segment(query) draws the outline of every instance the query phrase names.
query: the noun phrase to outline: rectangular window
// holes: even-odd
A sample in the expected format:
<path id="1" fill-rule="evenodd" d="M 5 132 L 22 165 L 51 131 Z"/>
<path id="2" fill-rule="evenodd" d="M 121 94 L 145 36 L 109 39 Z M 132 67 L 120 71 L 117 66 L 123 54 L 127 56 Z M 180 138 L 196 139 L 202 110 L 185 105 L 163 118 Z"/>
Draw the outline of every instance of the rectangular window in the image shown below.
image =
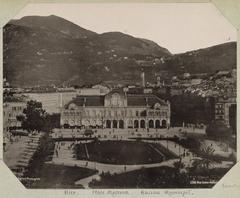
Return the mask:
<path id="1" fill-rule="evenodd" d="M 136 116 L 139 116 L 139 112 L 137 110 L 136 112 Z"/>

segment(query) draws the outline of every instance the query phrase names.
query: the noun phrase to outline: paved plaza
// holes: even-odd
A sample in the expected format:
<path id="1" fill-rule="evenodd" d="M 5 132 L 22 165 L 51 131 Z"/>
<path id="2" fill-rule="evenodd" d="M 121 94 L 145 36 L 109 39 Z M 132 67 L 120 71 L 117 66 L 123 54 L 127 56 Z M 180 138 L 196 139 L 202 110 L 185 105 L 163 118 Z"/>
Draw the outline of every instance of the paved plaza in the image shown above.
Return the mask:
<path id="1" fill-rule="evenodd" d="M 205 128 L 201 129 L 197 128 L 177 127 L 172 127 L 168 129 L 166 128 L 160 129 L 162 128 L 156 129 L 140 129 L 142 128 L 134 129 L 100 129 L 92 129 L 93 133 L 94 131 L 94 136 L 102 138 L 114 138 L 114 137 L 119 139 L 124 138 L 129 138 L 130 136 L 135 137 L 166 137 L 183 136 L 189 133 L 199 135 L 204 135 L 205 133 Z M 62 137 L 64 138 L 81 137 L 85 137 L 84 135 L 85 129 L 67 129 L 61 128 L 63 129 L 54 129 L 52 135 L 53 138 L 58 138 Z"/>
<path id="2" fill-rule="evenodd" d="M 125 130 L 117 129 L 119 130 L 97 129 L 93 129 L 94 133 L 92 137 L 98 137 L 99 140 L 119 140 L 136 141 L 132 137 L 145 137 L 150 139 L 148 140 L 141 140 L 149 143 L 155 143 L 159 144 L 177 156 L 177 158 L 165 161 L 158 163 L 148 164 L 126 165 L 107 164 L 96 162 L 89 161 L 85 160 L 77 160 L 73 150 L 74 144 L 80 141 L 67 141 L 57 142 L 55 145 L 55 150 L 53 158 L 49 163 L 67 166 L 76 166 L 80 167 L 93 169 L 99 171 L 95 175 L 85 178 L 75 182 L 76 185 L 81 185 L 85 188 L 89 188 L 88 184 L 94 179 L 99 179 L 102 172 L 108 172 L 112 174 L 114 173 L 118 174 L 131 171 L 136 170 L 143 168 L 148 168 L 159 167 L 163 166 L 174 167 L 174 163 L 178 161 L 180 157 L 183 163 L 185 168 L 190 167 L 195 159 L 201 159 L 194 154 L 189 150 L 178 144 L 172 141 L 168 140 L 151 140 L 151 138 L 160 137 L 164 138 L 169 137 L 180 136 L 187 132 L 193 132 L 192 129 L 170 128 L 171 129 L 145 130 L 137 130 L 133 129 Z M 58 129 L 51 135 L 55 139 L 59 138 L 84 137 L 84 130 L 76 129 Z M 223 162 L 221 163 L 215 163 L 213 167 L 228 167 L 232 164 L 228 162 Z M 196 133 L 202 135 L 204 134 L 204 130 L 198 129 Z M 82 143 L 86 143 L 90 141 L 90 140 L 86 141 L 82 141 Z"/>

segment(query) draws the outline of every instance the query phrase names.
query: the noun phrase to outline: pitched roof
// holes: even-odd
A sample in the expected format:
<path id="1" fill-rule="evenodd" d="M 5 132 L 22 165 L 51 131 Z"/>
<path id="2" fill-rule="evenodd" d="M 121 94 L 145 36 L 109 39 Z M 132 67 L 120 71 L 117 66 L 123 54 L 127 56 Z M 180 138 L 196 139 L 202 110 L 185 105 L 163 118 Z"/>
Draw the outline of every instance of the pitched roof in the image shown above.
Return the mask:
<path id="1" fill-rule="evenodd" d="M 159 103 L 161 105 L 167 105 L 165 101 L 152 94 L 127 94 L 127 102 L 128 106 L 147 106 L 145 105 L 151 106 L 156 105 L 154 104 Z"/>
<path id="2" fill-rule="evenodd" d="M 165 101 L 152 94 L 127 94 L 126 97 L 128 106 L 152 106 L 158 103 L 161 105 L 167 105 Z M 104 106 L 104 97 L 106 96 L 94 96 L 90 95 L 92 96 L 78 96 L 76 97 L 65 106 L 67 107 L 73 103 L 78 106 L 83 106 L 85 105 L 87 107 L 100 106 Z M 113 91 L 112 93 L 114 93 Z"/>
<path id="3" fill-rule="evenodd" d="M 77 105 L 78 106 L 84 106 L 85 103 L 85 106 L 104 106 L 104 96 L 94 96 L 90 95 L 92 96 L 78 96 L 76 97 L 66 105 L 68 107 L 69 104 L 73 103 Z"/>

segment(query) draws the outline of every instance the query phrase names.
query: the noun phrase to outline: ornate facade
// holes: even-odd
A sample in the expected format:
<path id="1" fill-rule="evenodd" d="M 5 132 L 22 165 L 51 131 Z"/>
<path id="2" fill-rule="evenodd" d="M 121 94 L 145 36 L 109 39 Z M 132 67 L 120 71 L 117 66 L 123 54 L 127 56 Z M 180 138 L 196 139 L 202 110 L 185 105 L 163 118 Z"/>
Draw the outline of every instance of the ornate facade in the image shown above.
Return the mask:
<path id="1" fill-rule="evenodd" d="M 115 90 L 103 96 L 78 96 L 75 98 L 62 108 L 61 113 L 61 125 L 64 127 L 70 127 L 83 128 L 87 127 L 98 128 L 122 128 L 120 129 L 129 128 L 165 128 L 170 126 L 170 103 L 162 100 L 156 96 L 152 94 L 130 94 L 121 90 Z"/>

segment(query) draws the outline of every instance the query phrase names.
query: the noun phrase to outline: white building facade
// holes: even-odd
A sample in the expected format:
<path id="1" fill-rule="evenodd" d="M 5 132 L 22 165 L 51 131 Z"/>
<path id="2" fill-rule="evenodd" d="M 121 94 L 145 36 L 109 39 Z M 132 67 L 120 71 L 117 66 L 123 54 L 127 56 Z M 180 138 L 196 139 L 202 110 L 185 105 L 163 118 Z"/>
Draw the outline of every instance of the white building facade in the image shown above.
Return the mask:
<path id="1" fill-rule="evenodd" d="M 142 128 L 146 129 L 151 128 L 166 128 L 170 126 L 170 103 L 163 100 L 152 94 L 129 94 L 121 90 L 114 90 L 109 93 L 103 96 L 78 96 L 75 98 L 62 108 L 61 113 L 61 118 L 60 122 L 62 127 L 69 128 L 84 128 L 88 127 L 95 128 L 119 128 L 123 129 L 130 128 Z"/>

